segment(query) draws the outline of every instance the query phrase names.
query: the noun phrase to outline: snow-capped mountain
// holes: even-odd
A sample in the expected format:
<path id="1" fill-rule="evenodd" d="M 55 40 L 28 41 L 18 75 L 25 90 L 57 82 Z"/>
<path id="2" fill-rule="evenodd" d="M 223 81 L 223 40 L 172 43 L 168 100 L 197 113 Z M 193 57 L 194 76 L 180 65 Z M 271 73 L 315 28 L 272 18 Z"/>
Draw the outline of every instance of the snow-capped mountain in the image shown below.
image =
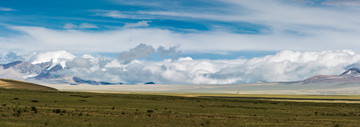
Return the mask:
<path id="1" fill-rule="evenodd" d="M 355 78 L 360 77 L 360 69 L 358 68 L 351 68 L 349 69 L 340 75 L 340 76 L 345 77 L 352 78 L 350 77 Z"/>
<path id="2" fill-rule="evenodd" d="M 28 80 L 49 81 L 53 82 L 59 81 L 62 83 L 79 84 L 83 83 L 87 84 L 96 85 L 110 85 L 123 84 L 121 83 L 114 83 L 99 81 L 85 80 L 78 77 L 73 76 L 60 73 L 59 72 L 65 69 L 70 69 L 66 67 L 66 62 L 71 61 L 76 57 L 69 52 L 63 51 L 54 51 L 56 52 L 36 53 L 32 54 L 24 58 L 19 56 L 12 52 L 8 53 L 6 56 L 1 58 L 2 62 L 13 61 L 5 64 L 0 64 L 0 76 L 3 78 L 7 78 L 23 80 Z"/>
<path id="3" fill-rule="evenodd" d="M 50 69 L 56 66 L 56 65 L 60 65 L 63 68 L 67 67 L 66 66 L 66 61 L 69 61 L 74 59 L 75 57 L 74 55 L 68 52 L 64 51 L 52 51 L 54 52 L 49 52 L 36 54 L 31 57 L 30 58 L 31 64 L 38 64 L 50 62 L 52 63 L 52 66 L 47 69 Z"/>
<path id="4" fill-rule="evenodd" d="M 3 70 L 12 70 L 21 74 L 24 79 L 30 78 L 35 76 L 39 74 L 46 68 L 52 64 L 48 62 L 37 64 L 32 64 L 28 62 L 24 61 L 14 61 L 16 62 L 7 63 L 9 64 L 4 64 L 0 65 L 1 66 Z"/>

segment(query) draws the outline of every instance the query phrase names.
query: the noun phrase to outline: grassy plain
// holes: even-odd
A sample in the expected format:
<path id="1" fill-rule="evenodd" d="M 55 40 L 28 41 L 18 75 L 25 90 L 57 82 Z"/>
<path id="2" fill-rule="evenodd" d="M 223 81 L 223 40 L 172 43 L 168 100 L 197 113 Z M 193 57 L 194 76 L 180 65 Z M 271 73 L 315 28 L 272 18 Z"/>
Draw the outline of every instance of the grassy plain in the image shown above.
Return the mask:
<path id="1" fill-rule="evenodd" d="M 190 97 L 167 95 L 135 94 L 120 94 L 98 93 L 74 92 L 43 91 L 8 89 L 0 89 L 0 126 L 65 126 L 127 126 L 198 126 L 296 126 L 322 126 L 326 127 L 351 126 L 356 126 L 360 125 L 360 104 L 352 103 L 319 103 L 299 102 L 279 101 L 257 98 L 237 98 L 229 96 L 223 97 L 211 97 L 207 95 L 201 94 L 197 96 Z M 277 95 L 251 95 L 267 98 L 263 96 L 279 96 Z M 347 97 L 340 96 L 342 99 Z"/>

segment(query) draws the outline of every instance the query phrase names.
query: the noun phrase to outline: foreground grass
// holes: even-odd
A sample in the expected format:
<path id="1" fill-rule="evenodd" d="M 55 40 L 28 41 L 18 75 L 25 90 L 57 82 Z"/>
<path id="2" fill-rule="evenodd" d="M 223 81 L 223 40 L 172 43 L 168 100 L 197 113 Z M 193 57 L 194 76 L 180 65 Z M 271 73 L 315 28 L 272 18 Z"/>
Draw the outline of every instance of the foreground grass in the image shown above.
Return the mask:
<path id="1" fill-rule="evenodd" d="M 356 126 L 360 125 L 360 104 L 330 103 L 311 103 L 261 100 L 238 98 L 189 97 L 154 95 L 124 94 L 79 93 L 71 92 L 54 92 L 4 89 L 0 89 L 0 126 L 85 126 L 183 126 L 325 126 Z"/>

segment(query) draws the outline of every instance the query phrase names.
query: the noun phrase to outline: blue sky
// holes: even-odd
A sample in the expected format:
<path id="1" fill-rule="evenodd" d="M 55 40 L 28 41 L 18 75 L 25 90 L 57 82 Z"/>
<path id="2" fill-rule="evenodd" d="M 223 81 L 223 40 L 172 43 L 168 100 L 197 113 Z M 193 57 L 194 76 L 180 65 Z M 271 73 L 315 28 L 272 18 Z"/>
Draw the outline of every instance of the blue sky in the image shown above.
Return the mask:
<path id="1" fill-rule="evenodd" d="M 358 52 L 360 45 L 360 2 L 356 0 L 272 0 L 265 1 L 259 0 L 246 1 L 242 0 L 125 0 L 63 0 L 59 1 L 39 0 L 1 0 L 0 5 L 0 37 L 1 51 L 40 51 L 65 50 L 77 53 L 104 53 L 109 55 L 125 51 L 142 43 L 156 47 L 163 46 L 167 47 L 180 46 L 183 56 L 187 55 L 195 58 L 224 59 L 234 59 L 239 57 L 248 58 L 263 56 L 284 50 L 307 51 L 341 50 L 348 49 Z"/>

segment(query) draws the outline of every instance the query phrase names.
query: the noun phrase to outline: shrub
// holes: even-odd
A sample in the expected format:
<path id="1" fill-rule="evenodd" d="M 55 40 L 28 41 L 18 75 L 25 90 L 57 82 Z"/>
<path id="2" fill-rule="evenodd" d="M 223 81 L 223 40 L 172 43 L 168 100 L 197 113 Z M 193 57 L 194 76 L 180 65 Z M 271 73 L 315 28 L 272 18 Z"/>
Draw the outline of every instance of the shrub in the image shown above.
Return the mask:
<path id="1" fill-rule="evenodd" d="M 36 103 L 40 102 L 37 100 L 32 100 L 31 102 Z"/>
<path id="2" fill-rule="evenodd" d="M 147 113 L 153 113 L 155 111 L 151 110 L 147 110 Z"/>
<path id="3" fill-rule="evenodd" d="M 53 112 L 58 114 L 61 113 L 61 109 L 54 109 Z"/>
<path id="4" fill-rule="evenodd" d="M 13 115 L 17 117 L 19 117 L 21 115 L 22 111 L 21 109 L 17 109 L 15 113 Z"/>
<path id="5" fill-rule="evenodd" d="M 38 110 L 37 109 L 35 106 L 32 106 L 31 109 L 32 112 L 33 110 L 36 114 Z"/>

